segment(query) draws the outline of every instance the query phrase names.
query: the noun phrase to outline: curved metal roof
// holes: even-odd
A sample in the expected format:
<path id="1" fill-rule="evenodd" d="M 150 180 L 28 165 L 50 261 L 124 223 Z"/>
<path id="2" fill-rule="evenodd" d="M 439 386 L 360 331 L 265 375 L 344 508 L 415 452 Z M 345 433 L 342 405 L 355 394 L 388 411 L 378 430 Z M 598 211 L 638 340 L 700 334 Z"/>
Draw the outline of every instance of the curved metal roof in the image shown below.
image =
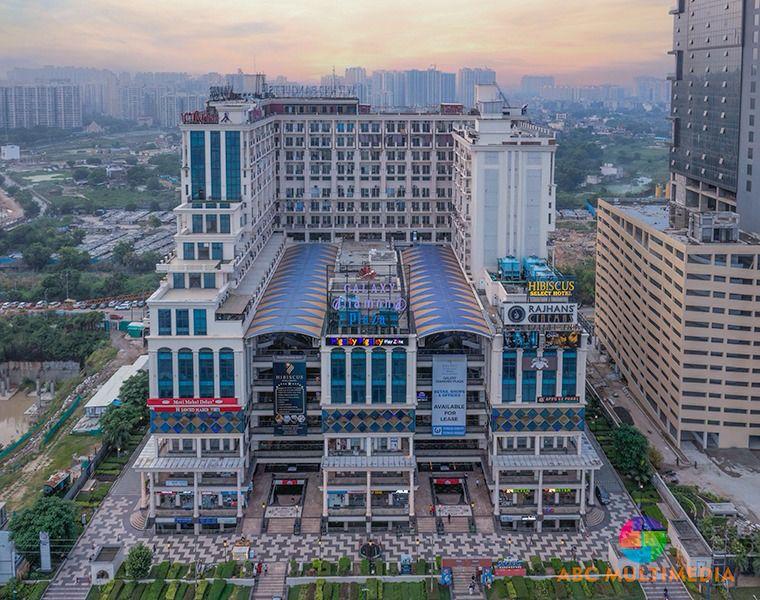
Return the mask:
<path id="1" fill-rule="evenodd" d="M 411 308 L 414 318 L 417 334 L 421 337 L 445 331 L 462 331 L 487 336 L 492 334 L 486 322 L 482 309 L 451 247 L 421 244 L 407 249 L 402 252 L 404 263 L 409 265 L 410 271 L 409 291 Z"/>
<path id="2" fill-rule="evenodd" d="M 257 308 L 247 335 L 252 336 L 280 332 L 297 333 L 320 338 L 325 315 L 327 298 L 326 273 L 325 267 L 334 263 L 337 252 L 336 246 L 327 244 L 299 243 L 287 247 L 271 279 Z"/>

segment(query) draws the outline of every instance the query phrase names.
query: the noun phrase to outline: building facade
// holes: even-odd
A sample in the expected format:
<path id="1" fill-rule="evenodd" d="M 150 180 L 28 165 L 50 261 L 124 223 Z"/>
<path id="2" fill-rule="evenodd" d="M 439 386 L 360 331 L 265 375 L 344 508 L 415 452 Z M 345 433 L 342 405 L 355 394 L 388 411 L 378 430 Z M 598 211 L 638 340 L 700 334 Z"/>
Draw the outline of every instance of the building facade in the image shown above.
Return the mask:
<path id="1" fill-rule="evenodd" d="M 669 224 L 667 205 L 615 205 L 602 201 L 598 210 L 596 311 L 594 327 L 600 344 L 614 362 L 638 401 L 659 423 L 676 444 L 692 440 L 705 447 L 757 448 L 760 444 L 760 395 L 758 391 L 758 341 L 757 315 L 760 310 L 760 284 L 755 276 L 760 252 L 759 240 L 739 232 L 734 213 L 711 213 L 693 218 L 690 229 L 673 229 Z"/>
<path id="2" fill-rule="evenodd" d="M 82 104 L 79 86 L 67 83 L 39 85 L 14 85 L 0 86 L 0 128 L 12 129 L 17 128 L 48 127 L 66 129 L 78 128 L 82 126 Z"/>
<path id="3" fill-rule="evenodd" d="M 760 231 L 757 170 L 752 171 L 755 148 L 755 121 L 757 117 L 758 55 L 760 44 L 760 4 L 752 0 L 735 0 L 728 2 L 713 0 L 680 1 L 672 13 L 674 17 L 674 47 L 675 69 L 670 77 L 672 86 L 671 113 L 673 132 L 671 148 L 671 193 L 674 224 L 679 228 L 686 227 L 690 213 L 710 211 L 734 211 L 740 214 L 742 228 L 749 231 Z"/>
<path id="4" fill-rule="evenodd" d="M 207 110 L 183 114 L 182 179 L 175 252 L 157 266 L 166 277 L 148 302 L 151 330 L 149 334 L 151 438 L 136 463 L 149 522 L 158 531 L 216 531 L 238 526 L 254 508 L 249 501 L 256 485 L 271 485 L 262 505 L 264 522 L 282 518 L 307 521 L 302 502 L 283 503 L 316 487 L 322 500 L 316 531 L 414 529 L 423 515 L 444 528 L 447 517 L 475 524 L 471 504 L 473 477 L 488 487 L 495 519 L 507 529 L 578 527 L 593 497 L 593 473 L 601 464 L 584 436 L 585 342 L 571 298 L 529 292 L 530 281 L 563 279 L 546 264 L 545 236 L 553 221 L 553 135 L 530 124 L 522 111 L 508 108 L 490 86 L 479 91 L 478 114 L 465 116 L 460 108 L 444 105 L 439 113 L 376 114 L 353 98 L 240 97 L 227 90 L 213 90 Z M 478 243 L 484 209 L 494 221 L 505 221 Z M 422 485 L 434 499 L 420 516 L 416 507 Z M 510 209 L 502 213 L 493 205 L 508 196 Z M 463 184 L 468 172 L 476 173 L 472 189 Z M 454 191 L 455 164 L 462 182 Z"/>

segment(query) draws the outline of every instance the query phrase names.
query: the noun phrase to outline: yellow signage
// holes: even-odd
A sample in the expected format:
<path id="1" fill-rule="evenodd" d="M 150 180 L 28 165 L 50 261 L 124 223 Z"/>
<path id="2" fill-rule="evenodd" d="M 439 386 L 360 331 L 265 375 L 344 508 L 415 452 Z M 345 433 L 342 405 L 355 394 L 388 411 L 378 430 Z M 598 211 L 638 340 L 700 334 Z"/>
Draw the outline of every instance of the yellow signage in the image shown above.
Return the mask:
<path id="1" fill-rule="evenodd" d="M 575 282 L 571 280 L 548 280 L 546 281 L 529 281 L 527 284 L 528 295 L 532 297 L 569 297 L 573 295 Z"/>

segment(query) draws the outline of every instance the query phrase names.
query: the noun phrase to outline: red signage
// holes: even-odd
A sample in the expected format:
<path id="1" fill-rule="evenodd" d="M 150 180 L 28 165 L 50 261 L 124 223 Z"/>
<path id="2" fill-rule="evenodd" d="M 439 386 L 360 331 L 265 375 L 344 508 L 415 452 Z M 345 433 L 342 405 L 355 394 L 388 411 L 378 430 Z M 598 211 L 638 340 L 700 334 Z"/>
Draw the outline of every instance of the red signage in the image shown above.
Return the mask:
<path id="1" fill-rule="evenodd" d="M 461 478 L 434 478 L 434 484 L 443 485 L 454 485 L 461 484 Z"/>
<path id="2" fill-rule="evenodd" d="M 219 118 L 218 113 L 201 111 L 195 111 L 193 112 L 186 112 L 182 114 L 182 124 L 219 124 Z"/>
<path id="3" fill-rule="evenodd" d="M 274 480 L 274 485 L 281 485 L 286 486 L 299 485 L 303 484 L 304 480 L 292 479 L 278 479 Z"/>
<path id="4" fill-rule="evenodd" d="M 525 576 L 527 572 L 526 567 L 515 567 L 511 568 L 503 567 L 494 567 L 494 575 L 498 577 L 502 577 Z"/>
<path id="5" fill-rule="evenodd" d="M 232 397 L 228 398 L 152 398 L 148 399 L 147 404 L 151 410 L 158 412 L 194 412 L 217 411 L 239 411 L 243 408 L 239 406 L 236 398 Z"/>

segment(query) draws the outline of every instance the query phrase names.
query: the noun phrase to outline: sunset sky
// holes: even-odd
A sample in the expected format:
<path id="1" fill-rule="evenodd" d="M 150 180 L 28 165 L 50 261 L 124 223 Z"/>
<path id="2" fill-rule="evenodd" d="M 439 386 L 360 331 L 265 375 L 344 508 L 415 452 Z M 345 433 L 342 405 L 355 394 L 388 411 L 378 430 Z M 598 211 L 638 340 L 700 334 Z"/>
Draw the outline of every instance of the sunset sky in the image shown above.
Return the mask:
<path id="1" fill-rule="evenodd" d="M 199 0 L 0 0 L 0 73 L 13 66 L 72 65 L 128 70 L 187 71 L 193 73 L 261 70 L 271 76 L 281 74 L 297 80 L 314 80 L 334 67 L 340 74 L 345 66 L 394 69 L 435 67 L 454 71 L 461 66 L 488 66 L 496 70 L 500 83 L 512 84 L 523 74 L 554 74 L 561 83 L 629 82 L 640 73 L 662 76 L 669 70 L 672 23 L 669 0 L 274 0 L 203 1 Z"/>

